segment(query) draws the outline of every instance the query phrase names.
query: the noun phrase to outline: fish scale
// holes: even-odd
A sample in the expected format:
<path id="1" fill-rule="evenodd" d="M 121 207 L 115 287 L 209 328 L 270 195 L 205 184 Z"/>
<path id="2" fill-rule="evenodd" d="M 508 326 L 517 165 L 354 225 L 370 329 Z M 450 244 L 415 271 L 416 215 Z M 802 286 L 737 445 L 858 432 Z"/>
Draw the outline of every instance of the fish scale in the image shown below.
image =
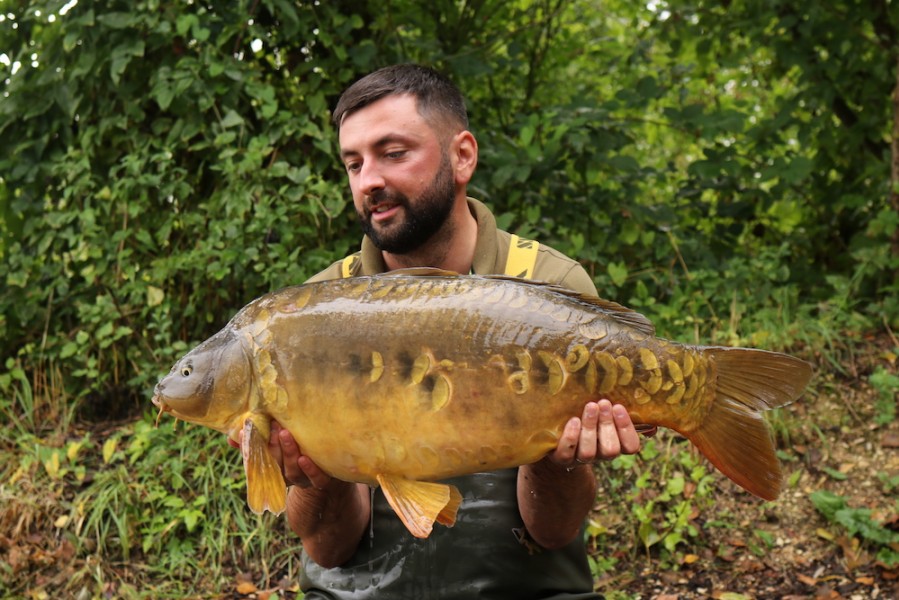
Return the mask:
<path id="1" fill-rule="evenodd" d="M 282 510 L 269 491 L 284 485 L 280 470 L 266 454 L 269 422 L 275 420 L 292 433 L 305 454 L 332 477 L 382 486 L 389 501 L 414 536 L 427 537 L 435 521 L 451 526 L 461 498 L 457 490 L 438 481 L 451 477 L 536 462 L 554 449 L 567 420 L 582 413 L 585 403 L 605 397 L 626 407 L 635 423 L 672 428 L 686 436 L 729 478 L 761 498 L 776 498 L 782 478 L 769 431 L 759 412 L 791 402 L 800 395 L 812 373 L 808 363 L 786 355 L 758 350 L 684 345 L 656 337 L 651 323 L 638 313 L 608 301 L 580 296 L 553 286 L 504 277 L 463 276 L 442 272 L 417 270 L 307 284 L 275 292 L 248 304 L 215 336 L 186 355 L 157 386 L 154 401 L 164 412 L 226 432 L 234 439 L 243 431 L 250 508 Z"/>

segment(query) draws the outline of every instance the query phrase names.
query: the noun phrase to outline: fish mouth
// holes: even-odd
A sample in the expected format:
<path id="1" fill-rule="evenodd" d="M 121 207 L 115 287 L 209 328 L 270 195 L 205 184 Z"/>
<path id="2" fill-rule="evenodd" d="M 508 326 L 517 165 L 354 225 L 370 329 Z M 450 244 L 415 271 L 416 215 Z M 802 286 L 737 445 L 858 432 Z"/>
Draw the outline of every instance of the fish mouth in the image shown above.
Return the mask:
<path id="1" fill-rule="evenodd" d="M 163 414 L 172 410 L 164 401 L 157 391 L 154 395 L 151 401 L 159 410 L 155 420 L 155 427 L 158 428 L 159 422 Z"/>

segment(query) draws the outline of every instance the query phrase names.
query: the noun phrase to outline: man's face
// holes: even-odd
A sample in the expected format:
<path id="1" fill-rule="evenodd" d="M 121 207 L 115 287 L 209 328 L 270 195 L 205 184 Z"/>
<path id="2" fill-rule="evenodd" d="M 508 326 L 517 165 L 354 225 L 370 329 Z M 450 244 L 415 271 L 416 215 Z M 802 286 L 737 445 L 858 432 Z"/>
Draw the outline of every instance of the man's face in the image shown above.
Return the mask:
<path id="1" fill-rule="evenodd" d="M 386 97 L 346 117 L 340 128 L 341 156 L 347 171 L 355 205 L 363 230 L 380 250 L 395 254 L 403 254 L 414 251 L 430 239 L 444 224 L 452 209 L 456 193 L 453 169 L 449 156 L 432 127 L 417 113 L 415 98 L 406 95 Z"/>

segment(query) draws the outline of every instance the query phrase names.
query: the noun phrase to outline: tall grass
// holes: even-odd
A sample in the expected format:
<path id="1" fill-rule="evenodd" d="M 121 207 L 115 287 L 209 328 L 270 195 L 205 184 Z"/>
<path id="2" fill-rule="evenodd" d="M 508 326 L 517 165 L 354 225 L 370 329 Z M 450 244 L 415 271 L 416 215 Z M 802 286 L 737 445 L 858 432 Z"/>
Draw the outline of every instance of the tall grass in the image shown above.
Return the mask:
<path id="1" fill-rule="evenodd" d="M 229 446 L 222 435 L 200 428 L 175 429 L 175 420 L 164 420 L 157 429 L 149 411 L 138 419 L 119 423 L 75 423 L 68 398 L 50 393 L 54 388 L 28 379 L 12 368 L 1 382 L 0 419 L 11 426 L 0 428 L 0 539 L 7 560 L 0 561 L 0 589 L 5 597 L 194 597 L 215 589 L 234 589 L 234 573 L 246 573 L 263 588 L 283 577 L 296 578 L 300 546 L 279 517 L 254 515 L 245 504 L 245 483 L 239 453 Z"/>

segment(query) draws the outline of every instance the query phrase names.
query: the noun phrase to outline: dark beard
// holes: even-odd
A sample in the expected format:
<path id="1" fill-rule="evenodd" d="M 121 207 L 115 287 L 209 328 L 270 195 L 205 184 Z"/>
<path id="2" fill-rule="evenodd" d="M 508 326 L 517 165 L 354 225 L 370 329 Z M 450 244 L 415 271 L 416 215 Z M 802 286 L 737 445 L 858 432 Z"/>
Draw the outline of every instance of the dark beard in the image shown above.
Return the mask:
<path id="1" fill-rule="evenodd" d="M 405 195 L 388 191 L 379 192 L 372 197 L 373 203 L 388 201 L 403 207 L 404 220 L 386 230 L 379 230 L 372 225 L 370 212 L 366 209 L 359 214 L 362 229 L 378 249 L 391 254 L 402 255 L 416 251 L 432 238 L 445 224 L 452 210 L 455 199 L 455 184 L 451 164 L 448 157 L 444 154 L 440 167 L 429 185 L 414 202 Z"/>

